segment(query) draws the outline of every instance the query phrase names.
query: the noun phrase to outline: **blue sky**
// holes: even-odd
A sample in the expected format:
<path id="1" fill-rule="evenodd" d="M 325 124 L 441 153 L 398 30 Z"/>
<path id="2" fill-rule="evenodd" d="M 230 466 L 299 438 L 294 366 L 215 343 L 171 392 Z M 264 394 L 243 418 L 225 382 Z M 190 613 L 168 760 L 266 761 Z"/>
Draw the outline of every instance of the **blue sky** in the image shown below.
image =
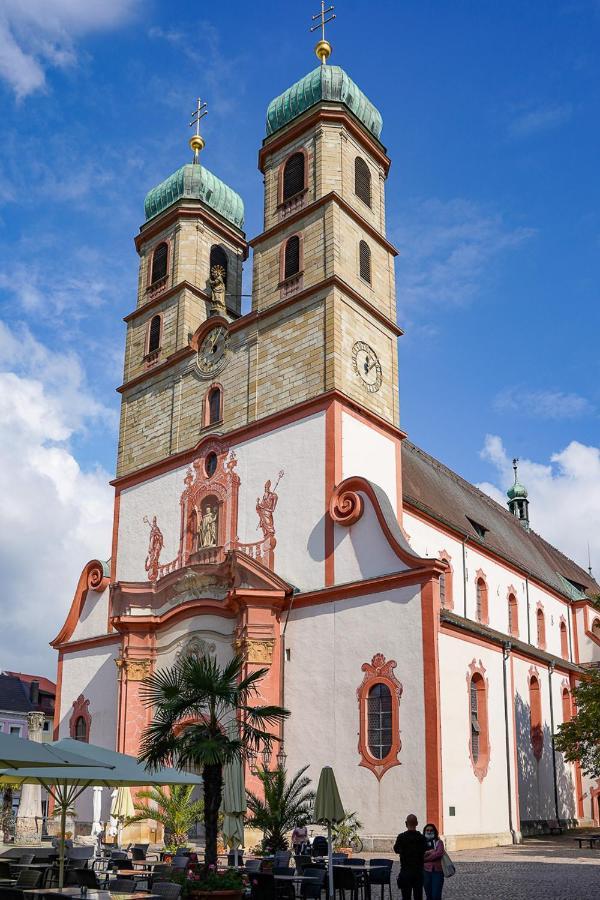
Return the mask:
<path id="1" fill-rule="evenodd" d="M 600 569 L 599 332 L 600 182 L 598 177 L 600 4 L 597 0 L 565 2 L 340 2 L 330 31 L 334 62 L 344 68 L 384 114 L 383 141 L 393 162 L 387 186 L 388 237 L 400 248 L 397 270 L 399 322 L 407 332 L 400 342 L 401 421 L 412 440 L 496 496 L 506 488 L 512 454 L 520 456 L 532 490 L 532 518 L 540 531 L 583 562 L 588 533 Z M 28 617 L 49 585 L 63 611 L 83 562 L 103 552 L 111 495 L 104 486 L 114 467 L 125 316 L 135 305 L 137 259 L 132 240 L 142 222 L 144 193 L 189 159 L 187 123 L 198 93 L 209 102 L 203 162 L 244 197 L 248 238 L 262 228 L 262 180 L 256 164 L 268 101 L 316 65 L 308 24 L 319 3 L 168 3 L 157 0 L 105 0 L 99 7 L 70 0 L 30 0 L 25 11 L 15 0 L 0 3 L 0 101 L 3 125 L 0 152 L 0 370 L 4 400 L 0 400 L 0 437 L 5 436 L 0 483 L 12 510 L 1 519 L 12 535 L 5 561 L 10 584 Z M 32 549 L 41 547 L 46 581 L 32 582 L 22 574 Z"/>

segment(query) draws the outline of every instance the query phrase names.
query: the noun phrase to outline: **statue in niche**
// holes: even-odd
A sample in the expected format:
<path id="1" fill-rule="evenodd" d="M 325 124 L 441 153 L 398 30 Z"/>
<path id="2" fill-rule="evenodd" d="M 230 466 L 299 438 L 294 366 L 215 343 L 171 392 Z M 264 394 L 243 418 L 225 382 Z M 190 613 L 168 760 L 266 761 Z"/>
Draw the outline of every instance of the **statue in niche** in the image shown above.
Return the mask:
<path id="1" fill-rule="evenodd" d="M 225 299 L 226 295 L 225 272 L 224 268 L 219 265 L 214 265 L 210 271 L 210 281 L 212 297 L 211 298 L 211 311 L 215 314 L 224 314 L 226 311 L 226 304 Z"/>
<path id="2" fill-rule="evenodd" d="M 218 542 L 218 511 L 216 506 L 206 506 L 200 519 L 198 534 L 198 544 L 199 548 L 216 547 Z"/>
<path id="3" fill-rule="evenodd" d="M 143 519 L 145 524 L 150 525 L 150 530 L 148 550 L 145 562 L 145 569 L 148 574 L 148 580 L 152 582 L 157 580 L 158 576 L 159 560 L 160 554 L 164 545 L 164 539 L 161 531 L 157 524 L 157 517 L 153 516 L 151 524 L 146 515 Z"/>
<path id="4" fill-rule="evenodd" d="M 274 521 L 274 513 L 278 500 L 278 496 L 276 490 L 280 481 L 284 474 L 283 470 L 279 472 L 275 485 L 272 488 L 270 479 L 265 483 L 263 497 L 257 498 L 256 509 L 259 519 L 259 523 L 257 527 L 262 530 L 264 539 L 274 536 L 275 532 Z"/>

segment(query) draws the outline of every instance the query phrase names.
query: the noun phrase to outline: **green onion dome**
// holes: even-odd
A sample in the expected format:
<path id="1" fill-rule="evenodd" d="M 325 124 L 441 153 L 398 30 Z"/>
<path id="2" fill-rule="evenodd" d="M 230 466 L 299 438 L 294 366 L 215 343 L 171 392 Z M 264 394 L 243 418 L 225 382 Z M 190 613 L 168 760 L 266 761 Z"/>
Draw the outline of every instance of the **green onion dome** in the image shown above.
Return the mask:
<path id="1" fill-rule="evenodd" d="M 241 231 L 244 224 L 244 205 L 240 196 L 203 166 L 198 163 L 184 165 L 146 195 L 144 207 L 147 221 L 182 199 L 191 199 L 200 200 Z"/>

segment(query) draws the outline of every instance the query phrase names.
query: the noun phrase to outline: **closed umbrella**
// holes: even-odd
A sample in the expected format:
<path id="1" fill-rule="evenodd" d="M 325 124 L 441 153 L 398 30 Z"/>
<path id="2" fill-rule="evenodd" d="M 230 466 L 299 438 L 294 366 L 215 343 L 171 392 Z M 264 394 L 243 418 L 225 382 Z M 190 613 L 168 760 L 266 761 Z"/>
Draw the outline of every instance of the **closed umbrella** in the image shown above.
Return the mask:
<path id="1" fill-rule="evenodd" d="M 334 773 L 331 767 L 324 767 L 321 772 L 315 801 L 314 814 L 315 821 L 327 825 L 328 837 L 328 861 L 329 897 L 333 898 L 332 834 L 332 824 L 340 822 L 345 818 L 345 812 L 342 805 Z"/>
<path id="2" fill-rule="evenodd" d="M 131 794 L 130 787 L 122 786 L 113 791 L 110 813 L 111 817 L 117 821 L 117 845 L 120 845 L 121 832 L 125 821 L 135 815 L 135 811 Z"/>
<path id="3" fill-rule="evenodd" d="M 102 807 L 102 786 L 97 785 L 93 787 L 93 821 L 91 831 L 91 835 L 97 839 L 97 855 L 100 855 L 100 844 L 99 837 L 102 833 L 103 828 L 102 827 L 101 817 Z"/>
<path id="4" fill-rule="evenodd" d="M 244 840 L 244 818 L 247 807 L 242 762 L 240 758 L 236 758 L 224 766 L 223 771 L 224 786 L 222 808 L 224 816 L 222 829 L 225 845 L 234 850 L 234 861 L 237 866 L 237 852 L 239 847 L 243 846 Z"/>

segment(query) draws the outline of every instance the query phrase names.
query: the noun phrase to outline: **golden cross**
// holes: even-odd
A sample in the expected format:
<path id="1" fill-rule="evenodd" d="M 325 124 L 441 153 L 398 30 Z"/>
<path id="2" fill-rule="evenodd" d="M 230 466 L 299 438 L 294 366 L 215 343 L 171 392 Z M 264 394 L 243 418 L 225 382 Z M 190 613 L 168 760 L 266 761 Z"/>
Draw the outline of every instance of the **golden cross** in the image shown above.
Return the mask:
<path id="1" fill-rule="evenodd" d="M 311 26 L 310 31 L 311 33 L 321 28 L 321 39 L 317 44 L 314 51 L 324 66 L 331 53 L 331 46 L 325 37 L 325 25 L 337 18 L 333 12 L 334 5 L 325 8 L 325 0 L 321 0 L 321 12 L 312 16 L 312 20 L 315 24 Z"/>
<path id="2" fill-rule="evenodd" d="M 193 162 L 197 164 L 199 160 L 199 152 L 205 147 L 205 142 L 200 133 L 200 121 L 207 113 L 207 101 L 202 102 L 200 97 L 197 100 L 197 107 L 193 112 L 189 127 L 195 126 L 195 133 L 189 141 L 190 146 L 194 153 Z"/>

